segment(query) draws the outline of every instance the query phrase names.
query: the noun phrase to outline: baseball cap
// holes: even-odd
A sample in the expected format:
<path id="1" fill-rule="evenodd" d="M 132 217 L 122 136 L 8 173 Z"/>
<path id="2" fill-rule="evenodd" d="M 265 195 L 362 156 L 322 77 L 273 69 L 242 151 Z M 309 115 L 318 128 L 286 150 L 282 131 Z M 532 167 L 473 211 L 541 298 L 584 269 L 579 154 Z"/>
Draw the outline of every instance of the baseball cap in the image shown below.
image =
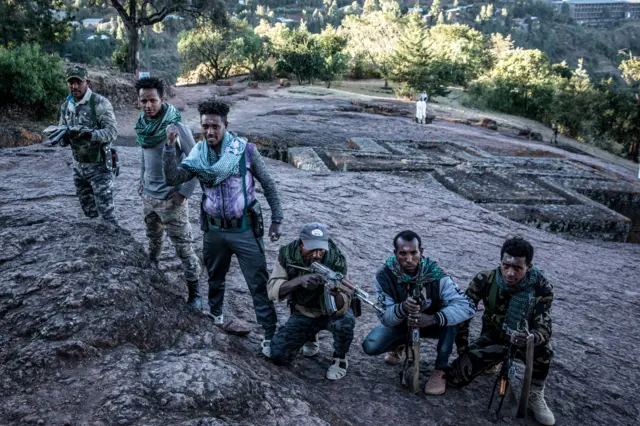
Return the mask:
<path id="1" fill-rule="evenodd" d="M 82 81 L 86 81 L 88 77 L 88 72 L 86 68 L 82 66 L 78 65 L 74 65 L 70 67 L 69 67 L 66 72 L 66 81 L 68 81 L 73 78 L 76 78 Z"/>
<path id="2" fill-rule="evenodd" d="M 329 234 L 325 225 L 320 223 L 310 223 L 303 226 L 300 232 L 299 237 L 303 245 L 306 250 L 317 250 L 319 249 L 328 250 L 328 244 Z"/>

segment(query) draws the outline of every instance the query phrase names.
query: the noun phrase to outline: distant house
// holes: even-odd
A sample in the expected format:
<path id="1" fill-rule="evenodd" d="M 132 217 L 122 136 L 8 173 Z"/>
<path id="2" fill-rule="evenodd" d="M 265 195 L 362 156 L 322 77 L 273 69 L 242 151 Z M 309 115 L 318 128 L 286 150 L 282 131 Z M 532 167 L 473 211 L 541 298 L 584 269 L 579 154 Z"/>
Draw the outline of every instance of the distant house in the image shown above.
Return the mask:
<path id="1" fill-rule="evenodd" d="M 512 21 L 512 30 L 519 31 L 528 31 L 530 25 L 526 23 L 524 18 L 514 18 Z"/>
<path id="2" fill-rule="evenodd" d="M 279 17 L 275 19 L 280 22 L 286 24 L 296 22 L 295 20 L 289 18 Z"/>
<path id="3" fill-rule="evenodd" d="M 82 20 L 82 25 L 87 29 L 93 29 L 95 30 L 98 26 L 100 24 L 104 22 L 105 21 L 101 18 L 89 18 Z"/>
<path id="4" fill-rule="evenodd" d="M 164 19 L 164 21 L 179 20 L 184 20 L 185 18 L 175 14 L 168 14 Z"/>
<path id="5" fill-rule="evenodd" d="M 408 9 L 408 12 L 416 12 L 422 14 L 424 13 L 424 9 L 422 8 L 417 8 L 413 7 Z"/>
<path id="6" fill-rule="evenodd" d="M 106 40 L 110 39 L 110 37 L 104 34 L 99 37 L 100 40 Z M 94 35 L 88 36 L 86 40 L 95 40 L 98 38 Z"/>
<path id="7" fill-rule="evenodd" d="M 78 21 L 74 21 L 70 22 L 70 24 L 72 27 L 81 27 L 82 25 L 82 23 Z"/>
<path id="8" fill-rule="evenodd" d="M 63 20 L 67 18 L 67 12 L 65 11 L 60 11 L 52 10 L 50 9 L 49 11 L 54 19 L 59 21 Z"/>
<path id="9" fill-rule="evenodd" d="M 571 16 L 574 20 L 580 24 L 596 24 L 626 20 L 640 20 L 640 0 L 566 0 L 563 2 L 553 2 L 557 7 L 561 7 L 562 3 L 568 4 Z"/>

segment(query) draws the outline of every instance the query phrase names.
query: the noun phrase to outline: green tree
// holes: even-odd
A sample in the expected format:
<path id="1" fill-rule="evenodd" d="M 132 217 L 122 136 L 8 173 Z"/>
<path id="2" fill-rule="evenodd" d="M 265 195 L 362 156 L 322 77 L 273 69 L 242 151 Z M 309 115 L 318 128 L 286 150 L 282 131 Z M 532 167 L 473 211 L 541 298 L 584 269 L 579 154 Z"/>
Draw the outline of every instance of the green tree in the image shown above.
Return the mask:
<path id="1" fill-rule="evenodd" d="M 178 13 L 188 14 L 201 19 L 210 20 L 213 24 L 225 25 L 228 20 L 225 10 L 225 4 L 220 0 L 146 0 L 142 1 L 136 0 L 92 0 L 97 4 L 110 5 L 116 10 L 122 22 L 127 35 L 127 56 L 124 67 L 127 72 L 134 72 L 137 67 L 137 55 L 139 48 L 139 30 L 163 21 L 169 14 Z"/>
<path id="2" fill-rule="evenodd" d="M 264 70 L 266 64 L 270 56 L 269 41 L 266 36 L 262 37 L 255 33 L 254 29 L 245 27 L 236 33 L 236 46 L 238 50 L 238 66 L 245 69 L 250 72 L 251 80 L 260 80 L 265 77 Z"/>
<path id="3" fill-rule="evenodd" d="M 473 96 L 482 98 L 488 107 L 494 109 L 520 115 L 531 118 L 542 120 L 553 101 L 555 82 L 549 59 L 543 52 L 536 50 L 515 49 L 498 61 L 490 72 L 480 78 L 471 85 L 470 91 Z"/>
<path id="4" fill-rule="evenodd" d="M 640 57 L 632 58 L 625 60 L 620 64 L 619 68 L 622 72 L 622 76 L 629 85 L 640 82 Z"/>
<path id="5" fill-rule="evenodd" d="M 220 27 L 208 25 L 200 26 L 190 31 L 182 32 L 179 37 L 178 50 L 182 64 L 182 74 L 196 69 L 203 63 L 205 71 L 213 81 L 227 78 L 232 68 L 241 62 L 242 54 L 242 44 L 239 39 L 235 23 L 227 27 Z"/>
<path id="6" fill-rule="evenodd" d="M 457 24 L 437 25 L 429 29 L 429 50 L 434 57 L 444 63 L 449 63 L 451 76 L 448 80 L 455 84 L 466 85 L 475 78 L 490 65 L 490 58 L 487 54 L 487 44 L 482 34 L 466 25 Z"/>
<path id="7" fill-rule="evenodd" d="M 438 17 L 441 11 L 442 12 L 443 11 L 440 0 L 433 0 L 432 4 L 429 11 L 429 14 L 434 17 Z"/>
<path id="8" fill-rule="evenodd" d="M 323 59 L 317 41 L 305 27 L 301 26 L 293 30 L 283 30 L 279 32 L 278 39 L 275 44 L 276 64 L 276 69 L 280 72 L 295 75 L 300 85 L 305 81 L 311 83 L 314 78 L 318 76 L 318 72 L 323 66 Z"/>
<path id="9" fill-rule="evenodd" d="M 318 77 L 326 83 L 328 89 L 332 82 L 337 76 L 341 75 L 346 71 L 349 59 L 348 55 L 344 53 L 347 43 L 346 38 L 338 33 L 330 24 L 317 37 L 319 49 L 322 57 L 323 65 L 319 73 Z"/>
<path id="10" fill-rule="evenodd" d="M 345 17 L 342 27 L 348 38 L 347 53 L 354 58 L 359 58 L 376 69 L 385 81 L 385 88 L 388 88 L 388 82 L 393 66 L 392 58 L 394 54 L 402 26 L 398 11 L 390 4 L 385 3 L 387 11 L 381 10 L 370 12 L 357 17 L 353 15 Z"/>
<path id="11" fill-rule="evenodd" d="M 0 47 L 0 106 L 5 106 L 15 104 L 28 108 L 38 116 L 55 115 L 60 102 L 67 92 L 64 82 L 63 63 L 58 55 L 44 54 L 38 45 L 31 45 L 25 44 L 14 48 L 8 49 Z"/>
<path id="12" fill-rule="evenodd" d="M 378 0 L 365 0 L 363 6 L 363 13 L 366 14 L 378 11 L 380 10 L 380 6 Z"/>
<path id="13" fill-rule="evenodd" d="M 431 55 L 428 46 L 428 30 L 418 14 L 409 14 L 398 41 L 396 49 L 392 58 L 393 68 L 391 75 L 392 79 L 402 85 L 399 91 L 400 96 L 414 97 L 415 94 L 426 90 L 432 96 L 446 94 L 447 74 L 447 64 Z"/>
<path id="14" fill-rule="evenodd" d="M 68 40 L 71 34 L 69 23 L 72 17 L 73 8 L 63 0 L 2 0 L 0 4 L 0 39 L 3 46 L 7 48 L 23 43 L 37 43 L 42 45 L 49 44 L 53 50 L 53 45 Z"/>

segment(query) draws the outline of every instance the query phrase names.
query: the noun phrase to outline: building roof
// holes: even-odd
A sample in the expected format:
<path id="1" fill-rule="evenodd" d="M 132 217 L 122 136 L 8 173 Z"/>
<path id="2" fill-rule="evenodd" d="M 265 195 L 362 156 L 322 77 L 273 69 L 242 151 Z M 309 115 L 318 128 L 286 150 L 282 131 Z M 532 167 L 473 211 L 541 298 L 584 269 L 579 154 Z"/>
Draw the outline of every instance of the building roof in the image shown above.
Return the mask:
<path id="1" fill-rule="evenodd" d="M 614 4 L 635 3 L 640 3 L 640 0 L 565 0 L 566 3 L 575 5 L 580 4 Z"/>

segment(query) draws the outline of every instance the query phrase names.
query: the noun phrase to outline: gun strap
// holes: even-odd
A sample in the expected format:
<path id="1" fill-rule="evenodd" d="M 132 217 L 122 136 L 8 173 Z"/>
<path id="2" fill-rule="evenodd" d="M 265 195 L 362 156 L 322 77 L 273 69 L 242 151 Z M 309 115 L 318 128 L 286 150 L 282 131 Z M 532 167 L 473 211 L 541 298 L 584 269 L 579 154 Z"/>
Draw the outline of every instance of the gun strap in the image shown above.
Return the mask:
<path id="1" fill-rule="evenodd" d="M 94 129 L 97 128 L 97 116 L 95 104 L 95 95 L 96 94 L 92 93 L 89 100 L 91 115 L 92 125 Z"/>
<path id="2" fill-rule="evenodd" d="M 243 214 L 241 226 L 243 230 L 246 226 L 246 218 L 248 210 L 248 203 L 246 183 L 246 164 L 245 155 L 247 147 L 245 145 L 245 150 L 242 154 L 240 159 L 240 163 L 239 165 L 243 188 L 244 204 Z"/>

